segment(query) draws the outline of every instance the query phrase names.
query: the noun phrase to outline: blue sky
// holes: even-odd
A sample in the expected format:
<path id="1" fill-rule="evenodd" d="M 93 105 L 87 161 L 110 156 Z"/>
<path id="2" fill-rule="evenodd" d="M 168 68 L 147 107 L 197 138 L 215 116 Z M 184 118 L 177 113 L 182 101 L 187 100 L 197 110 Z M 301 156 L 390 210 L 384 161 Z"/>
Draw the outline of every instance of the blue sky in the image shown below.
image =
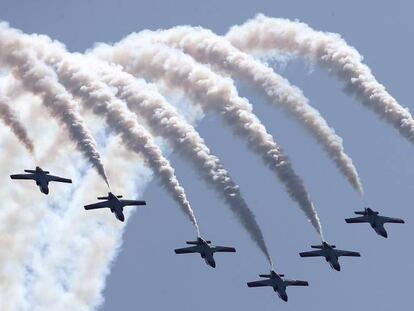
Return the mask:
<path id="1" fill-rule="evenodd" d="M 135 213 L 128 224 L 121 253 L 113 265 L 104 294 L 106 301 L 101 310 L 160 310 L 168 308 L 186 310 L 253 310 L 298 310 L 302 309 L 321 310 L 335 309 L 339 311 L 356 309 L 379 310 L 407 310 L 413 307 L 411 292 L 414 269 L 412 244 L 414 213 L 412 209 L 413 173 L 413 149 L 410 143 L 353 98 L 342 91 L 343 85 L 325 71 L 295 59 L 279 72 L 300 88 L 344 140 L 345 149 L 357 165 L 365 190 L 367 204 L 387 215 L 406 219 L 406 225 L 389 225 L 389 238 L 385 240 L 377 236 L 368 225 L 346 225 L 343 219 L 363 208 L 363 204 L 316 143 L 296 122 L 285 115 L 282 110 L 268 105 L 262 93 L 242 83 L 238 83 L 240 93 L 251 101 L 255 112 L 289 155 L 297 172 L 302 176 L 320 215 L 327 240 L 341 248 L 361 251 L 362 258 L 343 258 L 341 273 L 334 272 L 321 258 L 301 259 L 297 253 L 318 242 L 318 237 L 295 203 L 290 200 L 277 179 L 231 130 L 223 125 L 218 115 L 207 115 L 197 128 L 215 154 L 221 158 L 241 189 L 262 228 L 277 270 L 288 277 L 309 280 L 310 288 L 288 288 L 289 304 L 281 302 L 270 288 L 248 289 L 246 284 L 268 270 L 266 261 L 224 205 L 197 175 L 185 159 L 174 153 L 170 158 L 196 212 L 205 237 L 219 244 L 236 246 L 238 254 L 217 254 L 217 269 L 208 268 L 197 256 L 176 256 L 172 251 L 194 237 L 193 229 L 163 188 L 154 180 L 145 192 L 148 208 Z M 240 24 L 260 12 L 273 17 L 297 18 L 311 25 L 315 29 L 341 33 L 348 42 L 359 50 L 377 78 L 402 105 L 413 109 L 409 89 L 413 67 L 412 54 L 413 47 L 412 6 L 403 1 L 372 4 L 358 1 L 337 2 L 323 1 L 207 1 L 4 1 L 0 2 L 0 18 L 29 33 L 44 33 L 66 44 L 71 51 L 83 51 L 98 41 L 115 42 L 133 31 L 164 28 L 182 24 L 200 25 L 221 34 L 234 24 Z"/>

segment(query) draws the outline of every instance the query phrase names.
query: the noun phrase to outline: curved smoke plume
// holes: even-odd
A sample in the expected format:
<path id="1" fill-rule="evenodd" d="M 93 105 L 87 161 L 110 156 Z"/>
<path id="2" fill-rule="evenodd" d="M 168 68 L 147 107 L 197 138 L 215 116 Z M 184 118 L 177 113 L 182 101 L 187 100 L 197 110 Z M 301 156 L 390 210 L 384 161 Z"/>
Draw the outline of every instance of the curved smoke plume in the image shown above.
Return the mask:
<path id="1" fill-rule="evenodd" d="M 393 126 L 405 137 L 410 141 L 414 143 L 414 121 L 408 109 L 401 106 L 397 102 L 376 79 L 367 65 L 363 64 L 363 59 L 356 49 L 350 46 L 337 34 L 318 31 L 311 28 L 306 24 L 278 18 L 269 18 L 259 14 L 257 17 L 240 26 L 233 26 L 225 37 L 235 46 L 247 52 L 253 52 L 271 54 L 275 52 L 293 53 L 314 61 L 327 68 L 340 79 L 346 81 L 346 90 L 355 94 L 362 100 L 363 104 L 371 109 Z"/>
<path id="2" fill-rule="evenodd" d="M 154 42 L 162 42 L 180 49 L 194 57 L 197 61 L 210 64 L 221 70 L 243 79 L 263 90 L 272 103 L 281 105 L 292 115 L 314 136 L 350 183 L 359 194 L 363 194 L 362 186 L 356 169 L 350 157 L 345 153 L 342 140 L 328 124 L 316 109 L 309 105 L 308 100 L 298 88 L 291 85 L 288 80 L 275 73 L 270 67 L 256 60 L 248 54 L 242 52 L 233 46 L 224 38 L 215 34 L 211 31 L 200 27 L 178 26 L 167 30 L 150 33 Z"/>
<path id="3" fill-rule="evenodd" d="M 196 218 L 183 188 L 179 183 L 174 170 L 170 163 L 163 155 L 161 150 L 156 144 L 153 138 L 147 130 L 138 123 L 136 116 L 125 107 L 122 102 L 115 97 L 107 85 L 99 81 L 98 77 L 94 74 L 86 70 L 88 63 L 81 54 L 71 54 L 64 51 L 61 45 L 54 44 L 44 36 L 40 37 L 32 36 L 30 38 L 33 42 L 32 47 L 37 49 L 45 62 L 55 70 L 60 82 L 73 94 L 80 98 L 85 108 L 91 109 L 96 114 L 105 117 L 107 123 L 111 129 L 120 134 L 124 143 L 129 149 L 134 151 L 143 155 L 147 163 L 151 168 L 160 178 L 163 184 L 177 202 L 182 210 L 189 218 L 196 230 L 198 237 L 200 234 L 198 224 Z"/>
<path id="4" fill-rule="evenodd" d="M 239 97 L 236 89 L 230 79 L 225 79 L 204 66 L 195 62 L 192 58 L 178 50 L 173 49 L 161 44 L 153 44 L 142 35 L 132 34 L 113 47 L 102 44 L 95 49 L 95 53 L 102 58 L 119 64 L 127 71 L 135 75 L 144 75 L 167 82 L 170 86 L 183 89 L 194 101 L 201 104 L 203 109 L 217 111 L 223 116 L 228 125 L 234 128 L 234 132 L 247 140 L 249 146 L 261 156 L 267 166 L 275 172 L 292 199 L 297 202 L 321 237 L 322 231 L 319 218 L 302 181 L 294 171 L 289 160 L 280 147 L 274 141 L 272 137 L 258 119 L 252 112 L 252 108 L 246 99 Z"/>
<path id="5" fill-rule="evenodd" d="M 229 175 L 218 158 L 210 153 L 209 148 L 205 145 L 204 141 L 194 127 L 185 121 L 157 90 L 154 86 L 147 83 L 144 80 L 135 78 L 131 75 L 123 71 L 118 67 L 106 65 L 101 62 L 96 64 L 96 71 L 101 79 L 110 86 L 117 89 L 117 96 L 126 102 L 130 110 L 141 116 L 145 119 L 147 124 L 155 134 L 167 138 L 173 146 L 184 153 L 194 164 L 203 178 L 210 184 L 225 201 L 254 241 L 265 255 L 269 262 L 272 262 L 262 233 L 253 213 L 248 206 L 241 194 L 238 186 Z"/>
<path id="6" fill-rule="evenodd" d="M 0 64 L 11 69 L 16 78 L 22 81 L 23 86 L 29 91 L 42 97 L 44 105 L 48 108 L 52 115 L 58 119 L 68 130 L 73 141 L 75 142 L 78 149 L 85 157 L 97 170 L 99 174 L 105 181 L 109 185 L 96 145 L 94 138 L 90 133 L 78 111 L 72 97 L 57 80 L 54 72 L 44 64 L 38 61 L 32 53 L 30 46 L 22 40 L 23 34 L 13 29 L 9 28 L 6 23 L 0 23 Z"/>

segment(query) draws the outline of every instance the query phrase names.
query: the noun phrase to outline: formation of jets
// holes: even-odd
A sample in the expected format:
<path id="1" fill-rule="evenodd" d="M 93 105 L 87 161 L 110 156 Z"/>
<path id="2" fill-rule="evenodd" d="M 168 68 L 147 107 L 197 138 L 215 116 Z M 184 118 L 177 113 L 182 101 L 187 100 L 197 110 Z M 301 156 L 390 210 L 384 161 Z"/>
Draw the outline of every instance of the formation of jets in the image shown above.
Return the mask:
<path id="1" fill-rule="evenodd" d="M 175 249 L 175 254 L 184 254 L 195 253 L 199 254 L 206 264 L 214 268 L 217 266 L 214 257 L 214 253 L 232 253 L 237 252 L 235 248 L 231 247 L 212 245 L 212 242 L 199 237 L 194 241 L 188 241 L 185 243 L 192 246 L 183 248 Z M 260 274 L 259 276 L 265 279 L 246 283 L 248 287 L 272 287 L 273 289 L 283 301 L 288 302 L 288 297 L 286 290 L 287 286 L 310 286 L 307 281 L 285 279 L 283 274 L 279 274 L 271 269 L 270 274 Z M 95 203 L 84 206 L 85 210 L 108 208 L 115 216 L 119 221 L 124 222 L 125 218 L 123 212 L 124 206 L 137 206 L 146 205 L 146 202 L 142 200 L 132 200 L 122 199 L 123 195 L 116 195 L 111 192 L 106 196 L 97 198 L 100 202 Z M 360 223 L 369 223 L 378 235 L 387 238 L 388 234 L 384 227 L 384 223 L 393 223 L 404 224 L 404 219 L 382 216 L 377 212 L 368 207 L 361 211 L 353 212 L 359 217 L 348 218 L 344 220 L 349 224 Z M 310 245 L 314 250 L 299 253 L 300 257 L 324 257 L 334 270 L 340 271 L 339 257 L 345 256 L 350 257 L 361 257 L 359 252 L 336 249 L 336 245 L 331 245 L 323 240 L 321 245 Z M 34 180 L 42 193 L 49 194 L 49 182 L 73 183 L 71 179 L 50 175 L 49 171 L 42 170 L 39 166 L 34 170 L 24 170 L 25 174 L 18 174 L 10 175 L 11 179 L 20 180 Z"/>
<path id="2" fill-rule="evenodd" d="M 146 202 L 141 200 L 132 200 L 120 199 L 124 197 L 121 195 L 115 195 L 110 191 L 107 196 L 103 197 L 96 198 L 103 201 L 83 206 L 87 210 L 106 208 L 109 208 L 111 211 L 119 221 L 123 222 L 125 219 L 123 212 L 123 208 L 126 206 L 133 206 L 146 205 Z M 27 174 L 18 174 L 10 175 L 10 179 L 21 180 L 34 180 L 42 193 L 49 194 L 49 182 L 53 182 L 72 183 L 71 179 L 64 178 L 52 175 L 50 175 L 50 172 L 44 170 L 37 166 L 34 170 L 24 170 Z"/>

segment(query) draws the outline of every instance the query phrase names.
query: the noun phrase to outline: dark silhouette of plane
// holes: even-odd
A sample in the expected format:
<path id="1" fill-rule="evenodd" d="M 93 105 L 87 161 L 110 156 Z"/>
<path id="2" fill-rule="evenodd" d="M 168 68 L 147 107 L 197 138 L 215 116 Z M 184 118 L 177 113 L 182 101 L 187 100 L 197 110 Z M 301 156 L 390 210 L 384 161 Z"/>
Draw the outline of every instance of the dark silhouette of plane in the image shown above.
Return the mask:
<path id="1" fill-rule="evenodd" d="M 365 211 L 359 211 L 353 212 L 358 215 L 363 215 L 358 217 L 350 218 L 345 219 L 346 223 L 369 223 L 376 233 L 382 237 L 387 238 L 388 234 L 384 227 L 384 223 L 397 223 L 401 224 L 405 223 L 404 220 L 398 218 L 394 218 L 382 216 L 379 215 L 380 212 L 374 211 L 370 208 L 365 208 Z"/>
<path id="2" fill-rule="evenodd" d="M 269 286 L 273 288 L 273 289 L 283 301 L 288 302 L 288 296 L 286 292 L 286 286 L 307 286 L 309 285 L 307 281 L 294 280 L 284 279 L 284 274 L 279 274 L 271 270 L 269 274 L 260 274 L 259 276 L 263 278 L 267 278 L 268 279 L 258 281 L 248 282 L 247 285 L 249 287 L 262 287 Z"/>
<path id="3" fill-rule="evenodd" d="M 97 200 L 106 200 L 101 202 L 83 206 L 87 210 L 105 208 L 110 208 L 111 212 L 115 214 L 116 218 L 122 222 L 125 220 L 123 212 L 123 208 L 126 206 L 131 206 L 146 205 L 146 201 L 134 200 L 119 199 L 123 197 L 122 195 L 115 195 L 111 192 L 109 192 L 107 197 L 98 197 Z"/>
<path id="4" fill-rule="evenodd" d="M 187 241 L 186 244 L 195 245 L 195 246 L 186 247 L 186 248 L 175 249 L 175 253 L 178 254 L 199 253 L 208 265 L 214 268 L 217 266 L 214 259 L 213 254 L 217 252 L 236 252 L 235 248 L 229 247 L 220 246 L 216 246 L 210 245 L 212 241 L 207 241 L 198 236 L 197 241 Z"/>
<path id="5" fill-rule="evenodd" d="M 325 257 L 325 259 L 335 271 L 340 271 L 341 269 L 339 262 L 339 257 L 343 256 L 354 257 L 360 257 L 360 253 L 352 251 L 348 251 L 336 249 L 336 245 L 330 245 L 324 241 L 321 245 L 312 245 L 311 247 L 319 250 L 313 251 L 309 251 L 300 253 L 300 257 Z"/>
<path id="6" fill-rule="evenodd" d="M 12 179 L 21 180 L 34 180 L 39 188 L 41 192 L 47 195 L 49 192 L 49 182 L 55 182 L 72 183 L 71 179 L 62 178 L 57 176 L 50 175 L 50 173 L 51 172 L 42 170 L 41 168 L 37 166 L 35 170 L 23 170 L 28 174 L 18 174 L 10 175 L 11 180 Z"/>

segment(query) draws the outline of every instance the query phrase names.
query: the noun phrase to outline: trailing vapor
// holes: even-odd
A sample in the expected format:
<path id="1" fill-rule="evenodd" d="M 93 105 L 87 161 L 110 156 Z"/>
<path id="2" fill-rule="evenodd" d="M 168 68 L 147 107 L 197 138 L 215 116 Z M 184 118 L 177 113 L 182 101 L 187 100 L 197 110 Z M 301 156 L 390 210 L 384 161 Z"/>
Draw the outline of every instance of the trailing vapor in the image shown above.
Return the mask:
<path id="1" fill-rule="evenodd" d="M 191 57 L 178 50 L 170 48 L 162 44 L 152 44 L 150 40 L 146 40 L 146 35 L 132 34 L 113 47 L 102 44 L 95 49 L 94 53 L 101 58 L 121 65 L 123 69 L 137 76 L 147 76 L 151 78 L 163 80 L 171 87 L 181 89 L 206 111 L 215 111 L 221 114 L 229 126 L 233 128 L 236 134 L 247 140 L 249 147 L 260 155 L 268 167 L 275 172 L 277 176 L 284 185 L 291 198 L 298 203 L 318 233 L 322 236 L 322 230 L 318 215 L 300 178 L 294 171 L 289 160 L 258 119 L 252 112 L 252 107 L 246 99 L 240 97 L 231 79 L 226 79 L 216 74 L 205 66 L 195 62 Z"/>
<path id="2" fill-rule="evenodd" d="M 237 78 L 241 78 L 263 90 L 272 103 L 281 105 L 305 127 L 317 140 L 357 192 L 362 195 L 363 189 L 356 169 L 351 159 L 345 152 L 342 143 L 342 138 L 338 136 L 316 109 L 309 105 L 309 102 L 300 89 L 291 85 L 288 80 L 275 73 L 270 67 L 256 60 L 252 56 L 241 51 L 230 44 L 228 40 L 215 34 L 211 31 L 200 27 L 178 26 L 167 30 L 154 32 L 143 31 L 150 35 L 153 42 L 160 42 L 181 49 L 193 57 L 199 62 L 206 63 Z"/>
<path id="3" fill-rule="evenodd" d="M 72 97 L 57 80 L 54 72 L 44 64 L 36 59 L 33 55 L 30 46 L 22 38 L 23 34 L 16 30 L 9 28 L 6 23 L 0 23 L 0 62 L 0 66 L 4 66 L 11 70 L 16 79 L 20 80 L 26 90 L 42 97 L 43 103 L 53 116 L 65 126 L 69 132 L 78 149 L 85 157 L 97 170 L 99 174 L 109 186 L 108 180 L 97 149 L 95 141 L 79 113 Z"/>
<path id="4" fill-rule="evenodd" d="M 218 158 L 212 154 L 197 131 L 179 115 L 175 108 L 169 104 L 166 100 L 158 91 L 155 86 L 147 83 L 142 79 L 138 79 L 123 71 L 118 67 L 106 65 L 100 61 L 95 67 L 98 74 L 104 82 L 117 90 L 117 96 L 126 102 L 129 109 L 134 112 L 145 120 L 147 125 L 155 135 L 158 135 L 168 139 L 172 146 L 179 150 L 190 159 L 193 163 L 201 175 L 217 192 L 226 202 L 253 240 L 265 255 L 271 264 L 271 259 L 265 243 L 263 235 L 253 213 L 248 206 L 241 194 L 238 186 L 232 179 Z"/>
<path id="5" fill-rule="evenodd" d="M 270 54 L 277 52 L 292 53 L 319 63 L 322 67 L 326 67 L 333 74 L 346 83 L 346 90 L 358 96 L 364 105 L 371 109 L 390 124 L 399 130 L 400 134 L 414 143 L 414 121 L 409 111 L 398 103 L 375 78 L 368 66 L 363 63 L 363 58 L 356 49 L 346 43 L 339 34 L 316 31 L 304 23 L 277 18 L 269 18 L 259 14 L 257 17 L 240 26 L 235 26 L 231 28 L 226 37 L 234 46 L 249 53 Z"/>
<path id="6" fill-rule="evenodd" d="M 37 49 L 44 61 L 55 70 L 62 85 L 74 95 L 80 98 L 85 108 L 92 110 L 95 114 L 104 117 L 107 123 L 113 131 L 121 135 L 124 144 L 132 151 L 142 154 L 146 162 L 160 179 L 163 185 L 172 195 L 179 205 L 183 212 L 187 215 L 197 231 L 197 235 L 200 235 L 197 221 L 193 211 L 183 188 L 179 183 L 173 168 L 167 159 L 163 156 L 162 152 L 148 131 L 138 123 L 136 116 L 124 106 L 122 102 L 114 96 L 111 89 L 105 84 L 101 82 L 95 74 L 88 71 L 88 62 L 83 55 L 66 53 L 61 45 L 54 44 L 44 36 L 40 37 L 32 36 L 28 40 L 33 41 L 32 47 Z"/>

